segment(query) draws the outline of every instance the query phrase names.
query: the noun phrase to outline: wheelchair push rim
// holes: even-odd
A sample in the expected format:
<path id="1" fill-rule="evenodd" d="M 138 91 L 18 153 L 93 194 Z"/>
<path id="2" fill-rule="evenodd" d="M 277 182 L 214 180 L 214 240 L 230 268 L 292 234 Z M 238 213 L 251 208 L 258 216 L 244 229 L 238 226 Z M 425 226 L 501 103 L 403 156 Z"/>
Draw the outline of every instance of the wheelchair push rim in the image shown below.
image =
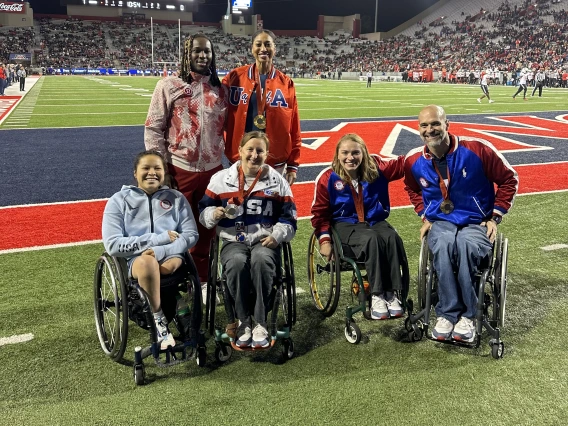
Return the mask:
<path id="1" fill-rule="evenodd" d="M 315 308 L 326 316 L 330 316 L 335 312 L 339 300 L 340 290 L 340 272 L 338 269 L 338 254 L 335 245 L 333 247 L 334 260 L 329 262 L 319 253 L 319 243 L 315 234 L 316 233 L 312 233 L 309 243 L 308 252 L 308 263 L 307 268 L 310 291 Z"/>
<path id="2" fill-rule="evenodd" d="M 122 359 L 126 348 L 128 333 L 128 316 L 127 285 L 120 266 L 116 260 L 105 253 L 97 261 L 94 280 L 94 310 L 97 333 L 102 349 L 106 355 L 118 362 Z"/>

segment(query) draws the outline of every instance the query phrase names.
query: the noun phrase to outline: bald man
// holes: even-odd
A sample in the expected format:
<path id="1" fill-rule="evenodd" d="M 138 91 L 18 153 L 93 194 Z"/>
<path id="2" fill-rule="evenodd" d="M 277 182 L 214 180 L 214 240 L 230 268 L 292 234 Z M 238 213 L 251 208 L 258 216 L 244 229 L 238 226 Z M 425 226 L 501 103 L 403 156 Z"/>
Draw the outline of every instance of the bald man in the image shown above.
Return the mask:
<path id="1" fill-rule="evenodd" d="M 416 212 L 424 220 L 420 233 L 421 240 L 427 233 L 427 242 L 433 254 L 433 264 L 438 277 L 438 303 L 435 308 L 437 320 L 431 336 L 438 340 L 453 340 L 465 342 L 474 342 L 477 332 L 481 332 L 481 324 L 475 324 L 477 305 L 477 293 L 472 279 L 481 261 L 490 254 L 498 225 L 511 206 L 518 188 L 518 177 L 516 172 L 491 143 L 482 139 L 455 136 L 449 132 L 449 121 L 443 108 L 436 105 L 429 105 L 421 110 L 418 118 L 420 136 L 425 145 L 408 152 L 405 162 L 405 187 Z"/>

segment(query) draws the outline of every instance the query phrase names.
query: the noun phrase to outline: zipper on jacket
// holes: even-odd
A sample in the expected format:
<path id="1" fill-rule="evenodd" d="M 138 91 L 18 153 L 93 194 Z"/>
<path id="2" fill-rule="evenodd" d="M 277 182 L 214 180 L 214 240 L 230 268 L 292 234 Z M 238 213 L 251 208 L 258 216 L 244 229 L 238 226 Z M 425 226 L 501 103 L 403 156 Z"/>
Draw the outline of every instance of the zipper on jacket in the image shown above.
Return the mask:
<path id="1" fill-rule="evenodd" d="M 150 232 L 153 233 L 154 231 L 153 217 L 152 200 L 152 195 L 148 194 L 146 194 L 148 198 L 149 206 L 149 212 L 151 228 Z"/>
<path id="2" fill-rule="evenodd" d="M 201 104 L 199 116 L 200 132 L 200 140 L 198 144 L 199 149 L 198 164 L 198 168 L 201 163 L 202 156 L 203 136 L 203 135 L 205 124 L 203 121 L 204 98 L 204 90 L 203 79 L 200 79 L 201 92 L 201 96 L 200 103 Z"/>

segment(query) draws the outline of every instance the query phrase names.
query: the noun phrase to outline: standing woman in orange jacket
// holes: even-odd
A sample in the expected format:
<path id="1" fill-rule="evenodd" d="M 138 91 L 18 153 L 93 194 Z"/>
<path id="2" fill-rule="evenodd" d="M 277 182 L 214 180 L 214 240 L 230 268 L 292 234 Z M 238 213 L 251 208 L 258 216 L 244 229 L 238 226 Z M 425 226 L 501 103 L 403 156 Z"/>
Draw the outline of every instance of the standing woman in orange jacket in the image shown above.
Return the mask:
<path id="1" fill-rule="evenodd" d="M 275 40 L 276 36 L 270 30 L 259 30 L 252 36 L 252 52 L 256 63 L 235 68 L 222 81 L 229 91 L 228 115 L 226 125 L 226 140 L 225 153 L 228 159 L 233 163 L 239 160 L 239 150 L 240 142 L 244 134 L 251 131 L 261 131 L 266 133 L 271 143 L 270 157 L 265 162 L 284 175 L 291 186 L 295 181 L 299 163 L 301 140 L 300 124 L 294 83 L 290 78 L 274 67 L 273 60 L 276 53 Z"/>

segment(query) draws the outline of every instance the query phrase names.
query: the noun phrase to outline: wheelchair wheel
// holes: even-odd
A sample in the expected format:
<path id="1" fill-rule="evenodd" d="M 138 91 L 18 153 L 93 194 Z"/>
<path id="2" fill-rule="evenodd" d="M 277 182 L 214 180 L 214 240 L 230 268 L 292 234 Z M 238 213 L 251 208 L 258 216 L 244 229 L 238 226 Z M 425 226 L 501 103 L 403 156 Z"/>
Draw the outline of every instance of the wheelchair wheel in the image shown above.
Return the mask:
<path id="1" fill-rule="evenodd" d="M 101 346 L 106 355 L 117 362 L 122 359 L 127 345 L 128 329 L 128 293 L 126 280 L 119 261 L 105 252 L 97 261 L 94 279 L 94 309 L 97 332 Z"/>
<path id="2" fill-rule="evenodd" d="M 218 273 L 218 264 L 219 242 L 217 237 L 211 241 L 209 255 L 210 262 L 209 266 L 207 288 L 206 313 L 206 322 L 205 327 L 213 337 L 215 333 L 215 321 L 216 301 L 216 297 Z"/>
<path id="3" fill-rule="evenodd" d="M 144 385 L 145 381 L 145 368 L 143 364 L 138 364 L 134 366 L 134 376 L 135 384 L 139 386 L 140 385 Z"/>
<path id="4" fill-rule="evenodd" d="M 345 337 L 348 342 L 352 344 L 356 344 L 360 343 L 362 336 L 362 334 L 360 329 L 353 319 L 352 319 L 349 324 L 350 325 L 346 325 L 344 329 Z"/>
<path id="5" fill-rule="evenodd" d="M 508 254 L 508 239 L 499 234 L 499 235 L 496 241 L 496 254 L 494 266 L 494 284 L 496 288 L 496 295 L 498 295 L 498 307 L 499 323 L 500 327 L 504 327 L 505 309 L 506 300 L 507 278 Z"/>
<path id="6" fill-rule="evenodd" d="M 309 243 L 308 250 L 308 263 L 307 267 L 310 290 L 315 307 L 326 316 L 331 316 L 335 311 L 339 301 L 341 277 L 337 250 L 334 244 L 333 248 L 334 260 L 329 262 L 319 253 L 319 243 L 315 234 L 316 233 L 312 233 Z"/>
<path id="7" fill-rule="evenodd" d="M 417 285 L 417 294 L 419 309 L 422 310 L 425 308 L 426 299 L 427 283 L 428 278 L 429 280 L 430 258 L 430 252 L 426 236 L 422 239 L 419 258 L 418 280 Z"/>
<path id="8" fill-rule="evenodd" d="M 216 347 L 215 352 L 215 356 L 216 360 L 220 363 L 223 363 L 227 361 L 231 358 L 233 350 L 231 346 L 227 344 L 221 344 Z"/>
<path id="9" fill-rule="evenodd" d="M 294 355 L 294 344 L 292 339 L 290 338 L 287 339 L 283 341 L 282 352 L 283 357 L 284 361 L 292 359 Z"/>
<path id="10" fill-rule="evenodd" d="M 282 275 L 284 278 L 283 286 L 284 286 L 286 296 L 283 301 L 283 306 L 286 317 L 286 322 L 291 332 L 292 327 L 296 322 L 296 294 L 295 277 L 291 245 L 288 243 L 284 243 L 282 248 L 283 254 L 283 258 L 284 270 Z"/>

